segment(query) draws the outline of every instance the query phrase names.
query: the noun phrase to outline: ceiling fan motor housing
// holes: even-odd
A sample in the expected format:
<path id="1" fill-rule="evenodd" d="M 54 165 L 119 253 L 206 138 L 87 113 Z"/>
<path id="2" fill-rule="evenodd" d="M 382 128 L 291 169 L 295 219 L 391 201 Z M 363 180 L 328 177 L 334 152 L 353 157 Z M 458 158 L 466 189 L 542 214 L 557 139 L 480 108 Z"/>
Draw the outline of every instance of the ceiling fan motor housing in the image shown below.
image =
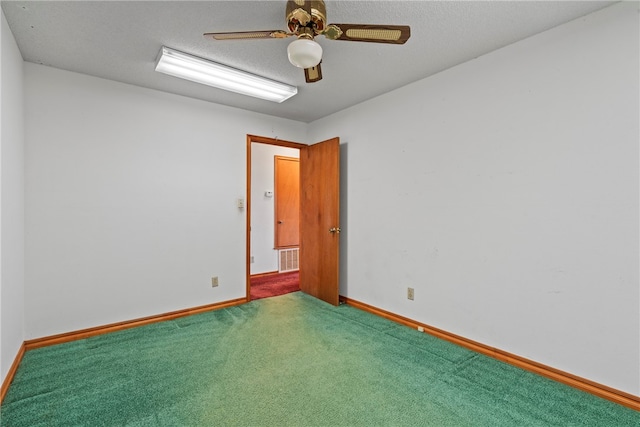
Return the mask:
<path id="1" fill-rule="evenodd" d="M 326 8 L 323 0 L 288 0 L 286 8 L 286 20 L 289 31 L 299 36 L 304 34 L 311 38 L 323 32 L 326 24 Z"/>

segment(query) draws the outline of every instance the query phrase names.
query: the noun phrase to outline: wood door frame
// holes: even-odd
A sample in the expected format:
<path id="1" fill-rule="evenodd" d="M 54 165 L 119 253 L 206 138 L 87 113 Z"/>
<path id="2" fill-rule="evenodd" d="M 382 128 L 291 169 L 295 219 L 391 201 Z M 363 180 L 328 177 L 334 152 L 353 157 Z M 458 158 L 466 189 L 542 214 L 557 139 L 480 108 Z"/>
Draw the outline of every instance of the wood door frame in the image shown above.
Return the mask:
<path id="1" fill-rule="evenodd" d="M 298 149 L 301 150 L 309 146 L 301 143 L 248 134 L 246 139 L 247 143 L 247 167 L 246 171 L 247 175 L 246 190 L 246 300 L 248 303 L 251 299 L 250 295 L 251 247 L 251 160 L 251 147 L 252 143 L 259 143 L 264 144 Z"/>

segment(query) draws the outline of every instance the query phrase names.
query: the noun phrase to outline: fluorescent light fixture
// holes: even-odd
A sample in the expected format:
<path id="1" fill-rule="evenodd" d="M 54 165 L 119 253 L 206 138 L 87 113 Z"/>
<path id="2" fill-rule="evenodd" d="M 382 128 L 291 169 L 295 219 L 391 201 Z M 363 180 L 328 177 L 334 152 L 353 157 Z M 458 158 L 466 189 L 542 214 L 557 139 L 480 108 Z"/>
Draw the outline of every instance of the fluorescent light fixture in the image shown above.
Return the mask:
<path id="1" fill-rule="evenodd" d="M 158 57 L 155 70 L 166 74 L 195 82 L 238 93 L 280 103 L 297 94 L 297 87 L 285 84 L 243 71 L 162 46 Z"/>

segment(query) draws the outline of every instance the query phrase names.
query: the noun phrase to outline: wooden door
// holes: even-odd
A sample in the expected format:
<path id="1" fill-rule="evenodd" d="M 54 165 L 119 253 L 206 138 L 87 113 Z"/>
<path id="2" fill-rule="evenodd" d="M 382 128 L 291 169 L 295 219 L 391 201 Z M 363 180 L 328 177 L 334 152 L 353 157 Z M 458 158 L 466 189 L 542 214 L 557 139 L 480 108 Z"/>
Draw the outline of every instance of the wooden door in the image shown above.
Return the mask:
<path id="1" fill-rule="evenodd" d="M 275 248 L 299 247 L 299 241 L 300 184 L 299 163 L 299 159 L 290 157 L 278 156 L 274 156 L 275 204 Z"/>
<path id="2" fill-rule="evenodd" d="M 339 235 L 340 231 L 339 216 L 339 176 L 340 168 L 339 161 L 340 155 L 339 138 L 335 138 L 300 149 L 300 203 L 301 207 L 300 220 L 300 286 L 302 291 L 333 305 L 339 305 Z"/>

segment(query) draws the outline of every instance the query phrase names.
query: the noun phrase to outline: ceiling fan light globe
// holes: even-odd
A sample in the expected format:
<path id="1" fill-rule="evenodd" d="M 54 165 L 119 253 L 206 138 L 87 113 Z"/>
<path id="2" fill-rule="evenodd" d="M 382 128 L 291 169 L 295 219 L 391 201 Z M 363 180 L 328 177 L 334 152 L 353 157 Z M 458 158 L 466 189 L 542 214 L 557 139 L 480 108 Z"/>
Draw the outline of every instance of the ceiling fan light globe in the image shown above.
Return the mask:
<path id="1" fill-rule="evenodd" d="M 287 49 L 288 57 L 291 64 L 299 68 L 305 69 L 317 66 L 320 62 L 322 57 L 322 47 L 315 41 L 307 39 L 298 39 L 289 44 Z"/>

